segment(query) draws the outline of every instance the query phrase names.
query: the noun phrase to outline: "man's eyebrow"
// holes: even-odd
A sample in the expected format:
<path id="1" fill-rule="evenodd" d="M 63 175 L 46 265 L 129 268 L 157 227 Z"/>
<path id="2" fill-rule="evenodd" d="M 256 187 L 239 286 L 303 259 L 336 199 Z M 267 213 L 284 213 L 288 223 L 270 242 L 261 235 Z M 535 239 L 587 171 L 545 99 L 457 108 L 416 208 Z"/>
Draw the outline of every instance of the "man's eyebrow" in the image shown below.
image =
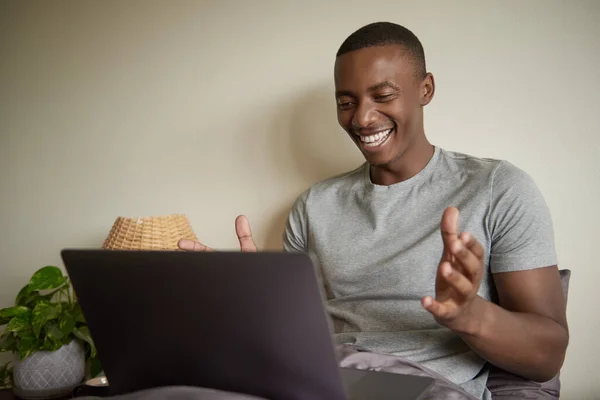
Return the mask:
<path id="1" fill-rule="evenodd" d="M 390 81 L 384 81 L 382 82 L 374 85 L 368 88 L 368 91 L 376 91 L 383 88 L 391 88 L 397 91 L 401 91 L 400 87 L 396 84 Z"/>
<path id="2" fill-rule="evenodd" d="M 400 87 L 398 85 L 391 81 L 384 81 L 377 84 L 373 85 L 368 88 L 368 91 L 371 92 L 376 91 L 383 88 L 390 88 L 397 91 L 401 91 Z M 345 90 L 340 90 L 335 92 L 335 94 L 336 98 L 344 96 L 353 97 L 354 97 L 354 95 L 351 91 Z"/>
<path id="3" fill-rule="evenodd" d="M 340 91 L 336 91 L 335 94 L 336 98 L 344 96 L 353 97 L 353 93 L 349 91 L 345 90 L 338 90 Z"/>

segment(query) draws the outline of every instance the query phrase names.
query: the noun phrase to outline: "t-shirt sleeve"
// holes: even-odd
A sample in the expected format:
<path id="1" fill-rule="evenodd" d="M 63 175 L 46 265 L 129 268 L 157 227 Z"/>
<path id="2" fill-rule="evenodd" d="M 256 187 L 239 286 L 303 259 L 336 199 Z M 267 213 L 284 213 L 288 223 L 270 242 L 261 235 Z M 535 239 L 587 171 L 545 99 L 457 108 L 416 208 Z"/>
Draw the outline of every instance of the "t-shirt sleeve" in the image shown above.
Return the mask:
<path id="1" fill-rule="evenodd" d="M 540 191 L 530 176 L 523 171 L 508 162 L 502 162 L 497 168 L 492 179 L 489 227 L 491 235 L 490 268 L 492 273 L 497 273 L 532 269 L 556 265 L 558 264 L 556 256 L 553 225 L 550 213 L 546 203 Z"/>
<path id="2" fill-rule="evenodd" d="M 307 225 L 306 204 L 308 192 L 305 192 L 295 201 L 289 214 L 283 234 L 283 249 L 287 252 L 308 252 L 307 239 Z"/>

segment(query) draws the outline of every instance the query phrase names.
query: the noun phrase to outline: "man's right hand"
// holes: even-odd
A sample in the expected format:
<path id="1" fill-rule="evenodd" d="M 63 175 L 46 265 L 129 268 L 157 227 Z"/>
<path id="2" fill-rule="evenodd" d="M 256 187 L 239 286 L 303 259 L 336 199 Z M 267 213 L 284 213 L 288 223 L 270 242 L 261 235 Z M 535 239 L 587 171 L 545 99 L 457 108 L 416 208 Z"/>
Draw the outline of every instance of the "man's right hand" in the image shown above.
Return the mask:
<path id="1" fill-rule="evenodd" d="M 241 215 L 235 219 L 235 229 L 240 245 L 241 252 L 256 252 L 257 248 L 254 242 L 253 243 L 252 233 L 248 219 L 245 216 Z M 180 239 L 177 246 L 182 250 L 191 251 L 215 251 L 215 250 L 198 241 L 187 239 Z"/>

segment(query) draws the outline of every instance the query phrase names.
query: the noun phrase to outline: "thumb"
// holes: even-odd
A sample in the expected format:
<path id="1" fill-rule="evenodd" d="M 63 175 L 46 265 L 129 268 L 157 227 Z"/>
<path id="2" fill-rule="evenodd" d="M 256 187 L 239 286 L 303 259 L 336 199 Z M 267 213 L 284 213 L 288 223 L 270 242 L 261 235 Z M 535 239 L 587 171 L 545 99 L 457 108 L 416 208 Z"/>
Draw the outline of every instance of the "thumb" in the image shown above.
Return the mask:
<path id="1" fill-rule="evenodd" d="M 240 247 L 242 252 L 256 252 L 257 250 L 255 243 L 253 242 L 252 233 L 248 219 L 245 216 L 241 215 L 236 218 L 235 223 L 236 233 L 238 237 L 240 243 Z"/>
<path id="2" fill-rule="evenodd" d="M 178 248 L 182 250 L 188 251 L 192 251 L 211 252 L 215 250 L 211 248 L 198 241 L 193 240 L 189 239 L 182 239 L 178 241 Z"/>
<path id="3" fill-rule="evenodd" d="M 444 257 L 450 257 L 450 248 L 452 244 L 458 239 L 458 227 L 459 213 L 457 208 L 453 207 L 447 207 L 442 215 L 441 226 L 440 224 L 441 230 L 442 238 L 444 246 Z"/>

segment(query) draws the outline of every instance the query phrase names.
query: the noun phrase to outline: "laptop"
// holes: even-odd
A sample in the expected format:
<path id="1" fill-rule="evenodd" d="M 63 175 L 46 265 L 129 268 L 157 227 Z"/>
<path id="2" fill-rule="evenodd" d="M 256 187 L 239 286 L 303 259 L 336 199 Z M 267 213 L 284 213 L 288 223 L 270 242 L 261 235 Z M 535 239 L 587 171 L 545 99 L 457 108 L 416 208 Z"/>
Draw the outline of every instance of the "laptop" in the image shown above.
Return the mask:
<path id="1" fill-rule="evenodd" d="M 173 386 L 192 386 L 246 394 L 274 400 L 364 400 L 419 400 L 434 382 L 432 378 L 340 368 L 332 336 L 331 323 L 324 306 L 322 294 L 311 259 L 304 253 L 262 252 L 255 253 L 64 249 L 61 255 L 93 337 L 112 395 L 126 394 L 150 388 Z"/>

